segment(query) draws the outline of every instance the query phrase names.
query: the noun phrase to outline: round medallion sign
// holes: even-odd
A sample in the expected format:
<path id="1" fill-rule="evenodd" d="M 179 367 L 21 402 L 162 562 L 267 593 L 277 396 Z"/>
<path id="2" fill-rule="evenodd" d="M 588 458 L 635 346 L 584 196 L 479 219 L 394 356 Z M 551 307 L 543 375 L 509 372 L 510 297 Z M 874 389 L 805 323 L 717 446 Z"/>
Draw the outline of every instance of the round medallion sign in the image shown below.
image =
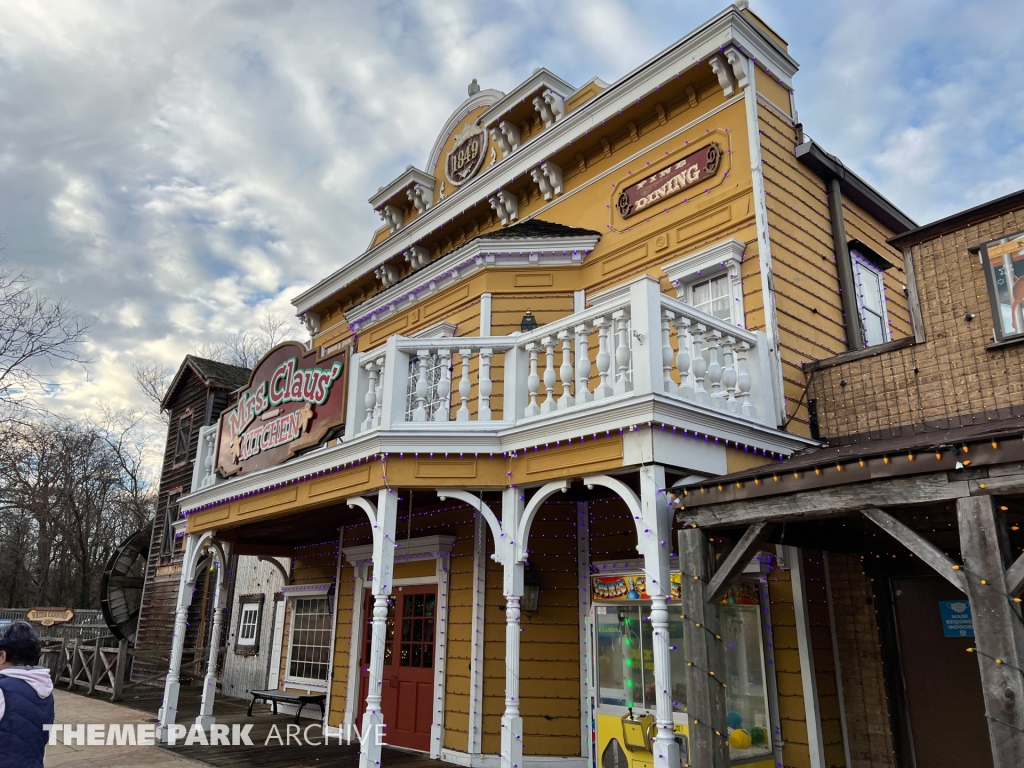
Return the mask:
<path id="1" fill-rule="evenodd" d="M 445 167 L 448 180 L 455 185 L 460 185 L 475 176 L 483 162 L 487 145 L 487 132 L 480 127 L 472 124 L 467 124 L 460 133 L 454 137 L 454 144 L 446 159 Z"/>

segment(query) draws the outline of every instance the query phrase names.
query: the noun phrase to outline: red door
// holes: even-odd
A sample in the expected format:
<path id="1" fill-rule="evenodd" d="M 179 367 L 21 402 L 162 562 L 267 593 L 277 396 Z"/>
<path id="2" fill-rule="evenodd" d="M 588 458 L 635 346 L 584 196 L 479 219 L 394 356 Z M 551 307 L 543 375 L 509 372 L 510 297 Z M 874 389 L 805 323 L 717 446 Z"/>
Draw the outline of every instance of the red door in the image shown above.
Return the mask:
<path id="1" fill-rule="evenodd" d="M 437 590 L 436 585 L 398 587 L 389 601 L 388 625 L 383 672 L 382 701 L 381 705 L 385 726 L 384 742 L 390 745 L 428 751 L 433 720 L 433 702 Z M 372 632 L 372 597 L 368 591 L 366 598 L 362 668 L 360 714 L 365 711 L 369 680 L 369 666 Z"/>

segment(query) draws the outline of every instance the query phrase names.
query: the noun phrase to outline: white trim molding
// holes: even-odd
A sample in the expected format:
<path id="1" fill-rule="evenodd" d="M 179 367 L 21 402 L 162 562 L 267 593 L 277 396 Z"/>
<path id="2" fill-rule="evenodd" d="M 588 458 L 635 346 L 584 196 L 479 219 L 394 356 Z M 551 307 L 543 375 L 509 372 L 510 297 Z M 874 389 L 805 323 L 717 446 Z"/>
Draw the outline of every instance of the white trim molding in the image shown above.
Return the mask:
<path id="1" fill-rule="evenodd" d="M 329 582 L 325 583 L 311 584 L 293 584 L 283 586 L 280 591 L 283 596 L 287 598 L 292 598 L 299 597 L 303 598 L 314 597 L 327 597 L 334 584 Z"/>
<path id="2" fill-rule="evenodd" d="M 435 535 L 395 541 L 395 562 L 403 562 L 426 559 L 432 559 L 449 555 L 454 547 L 455 537 Z M 353 547 L 344 547 L 342 551 L 347 563 L 354 566 L 368 565 L 372 563 L 373 545 L 362 545 Z"/>
<path id="3" fill-rule="evenodd" d="M 688 287 L 691 283 L 717 275 L 724 271 L 729 275 L 732 321 L 737 327 L 745 328 L 745 317 L 742 298 L 741 267 L 746 244 L 735 238 L 730 238 L 663 266 L 662 269 L 675 289 L 678 297 L 681 301 L 690 303 Z"/>
<path id="4" fill-rule="evenodd" d="M 427 172 L 432 173 L 435 168 L 445 144 L 458 124 L 473 111 L 481 107 L 489 107 L 505 96 L 504 92 L 494 89 L 486 89 L 473 94 L 455 109 L 441 130 L 431 150 L 426 166 Z"/>
<path id="5" fill-rule="evenodd" d="M 410 165 L 404 172 L 391 182 L 381 187 L 368 201 L 372 207 L 376 210 L 409 187 L 422 187 L 432 194 L 436 182 L 433 176 Z M 431 201 L 432 195 L 428 195 L 427 200 Z"/>
<path id="6" fill-rule="evenodd" d="M 480 237 L 428 265 L 399 283 L 391 285 L 370 299 L 348 310 L 344 316 L 353 331 L 359 333 L 423 298 L 431 295 L 486 267 L 549 267 L 579 264 L 597 245 L 600 234 L 579 236 L 517 239 Z"/>

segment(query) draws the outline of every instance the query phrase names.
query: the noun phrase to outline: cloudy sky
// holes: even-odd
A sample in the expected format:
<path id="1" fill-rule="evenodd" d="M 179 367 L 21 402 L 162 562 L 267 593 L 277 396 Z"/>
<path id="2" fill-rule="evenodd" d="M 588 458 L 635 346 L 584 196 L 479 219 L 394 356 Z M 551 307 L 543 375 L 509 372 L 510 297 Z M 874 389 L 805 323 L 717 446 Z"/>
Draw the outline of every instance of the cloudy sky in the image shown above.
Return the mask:
<path id="1" fill-rule="evenodd" d="M 89 345 L 92 366 L 56 371 L 50 407 L 65 411 L 92 410 L 99 404 L 146 407 L 128 372 L 133 358 L 176 367 L 184 354 L 221 334 L 250 328 L 262 307 L 290 313 L 289 298 L 362 251 L 379 220 L 366 202 L 370 194 L 409 164 L 423 166 L 436 134 L 475 76 L 483 86 L 509 90 L 542 64 L 577 85 L 596 75 L 611 83 L 724 7 L 724 2 L 583 0 L 482 2 L 433 0 L 119 2 L 102 0 L 0 0 L 0 224 L 7 263 L 27 271 L 45 291 L 68 298 L 83 314 L 98 317 Z M 1024 187 L 1024 26 L 1020 0 L 753 0 L 752 7 L 786 38 L 802 69 L 796 80 L 798 110 L 808 133 L 922 223 Z"/>

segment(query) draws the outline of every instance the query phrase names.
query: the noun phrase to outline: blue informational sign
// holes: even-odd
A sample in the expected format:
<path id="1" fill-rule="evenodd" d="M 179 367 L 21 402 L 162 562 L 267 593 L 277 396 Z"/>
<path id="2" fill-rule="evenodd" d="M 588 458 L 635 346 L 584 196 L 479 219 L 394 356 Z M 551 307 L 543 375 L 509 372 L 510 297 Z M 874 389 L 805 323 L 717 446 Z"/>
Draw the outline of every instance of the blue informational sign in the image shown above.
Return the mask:
<path id="1" fill-rule="evenodd" d="M 940 612 L 943 624 L 943 630 L 946 637 L 975 637 L 970 606 L 968 600 L 956 600 L 954 601 L 939 601 Z"/>

